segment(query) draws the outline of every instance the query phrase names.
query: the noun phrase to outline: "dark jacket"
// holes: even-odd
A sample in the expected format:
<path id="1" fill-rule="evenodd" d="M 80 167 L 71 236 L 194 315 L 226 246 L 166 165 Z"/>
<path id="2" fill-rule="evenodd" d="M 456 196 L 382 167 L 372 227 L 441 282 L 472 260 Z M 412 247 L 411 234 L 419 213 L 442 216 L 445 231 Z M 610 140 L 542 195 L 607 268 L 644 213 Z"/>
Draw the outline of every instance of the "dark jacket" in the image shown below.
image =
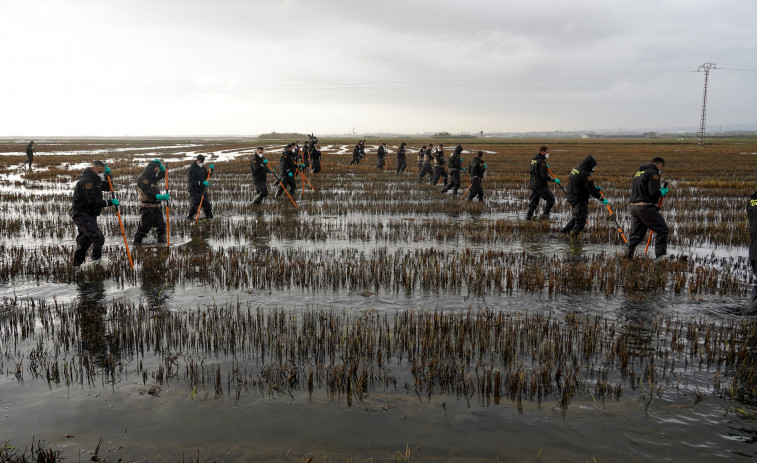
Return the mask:
<path id="1" fill-rule="evenodd" d="M 283 176 L 287 176 L 290 171 L 294 176 L 297 170 L 295 162 L 295 157 L 294 153 L 288 151 L 284 151 L 281 156 L 280 161 L 279 167 L 280 171 L 279 175 Z"/>
<path id="2" fill-rule="evenodd" d="M 405 149 L 406 143 L 402 142 L 397 151 L 397 159 L 400 160 L 405 160 L 406 158 L 406 154 Z"/>
<path id="3" fill-rule="evenodd" d="M 361 144 L 359 143 L 357 144 L 356 144 L 353 150 L 353 158 L 357 159 L 362 157 L 362 155 L 364 151 Z"/>
<path id="4" fill-rule="evenodd" d="M 573 204 L 577 203 L 588 202 L 590 195 L 597 199 L 601 199 L 600 193 L 595 187 L 592 176 L 597 162 L 590 154 L 582 160 L 580 164 L 571 171 L 568 181 L 566 198 L 569 203 Z"/>
<path id="5" fill-rule="evenodd" d="M 482 158 L 476 156 L 470 161 L 469 166 L 469 172 L 471 176 L 479 177 L 483 178 L 487 167 L 485 163 Z"/>
<path id="6" fill-rule="evenodd" d="M 424 154 L 424 159 L 423 161 L 430 164 L 434 161 L 434 155 L 430 146 L 429 148 L 427 148 Z"/>
<path id="7" fill-rule="evenodd" d="M 531 160 L 530 169 L 530 179 L 527 187 L 532 190 L 539 190 L 547 186 L 547 182 L 554 181 L 548 172 L 548 167 L 545 156 L 538 152 Z"/>
<path id="8" fill-rule="evenodd" d="M 382 144 L 378 149 L 377 152 L 377 157 L 382 158 L 386 156 L 386 151 Z"/>
<path id="9" fill-rule="evenodd" d="M 749 260 L 757 260 L 757 190 L 751 196 L 749 203 L 747 205 L 747 213 L 750 224 L 750 229 L 751 239 L 749 249 Z"/>
<path id="10" fill-rule="evenodd" d="M 34 150 L 33 143 L 29 143 L 26 148 L 26 155 L 29 156 L 33 156 L 34 152 Z"/>
<path id="11" fill-rule="evenodd" d="M 629 200 L 630 203 L 644 202 L 656 204 L 661 196 L 660 187 L 660 176 L 658 168 L 654 164 L 650 163 L 641 166 L 634 176 L 631 188 L 631 194 Z"/>
<path id="12" fill-rule="evenodd" d="M 160 188 L 158 184 L 160 180 L 165 178 L 165 171 L 159 170 L 157 173 L 153 170 L 161 164 L 155 161 L 151 161 L 137 180 L 137 191 L 140 202 L 146 205 L 159 205 L 160 201 L 156 199 L 156 195 L 160 194 Z"/>
<path id="13" fill-rule="evenodd" d="M 312 162 L 320 162 L 322 153 L 321 152 L 321 151 L 316 148 L 312 148 L 311 150 L 310 157 Z"/>
<path id="14" fill-rule="evenodd" d="M 434 155 L 434 162 L 435 166 L 442 166 L 447 162 L 444 156 L 444 151 L 442 150 L 437 150 L 435 154 Z"/>
<path id="15" fill-rule="evenodd" d="M 418 162 L 422 162 L 425 160 L 425 156 L 426 148 L 422 148 L 418 150 L 417 160 Z"/>
<path id="16" fill-rule="evenodd" d="M 188 187 L 189 193 L 205 193 L 205 188 L 204 181 L 208 180 L 208 170 L 203 166 L 199 166 L 196 162 L 192 162 L 187 172 Z M 212 177 L 212 170 L 210 174 Z"/>
<path id="17" fill-rule="evenodd" d="M 268 167 L 263 162 L 265 158 L 261 158 L 255 153 L 250 161 L 250 165 L 253 179 L 253 183 L 266 182 L 267 178 Z"/>
<path id="18" fill-rule="evenodd" d="M 462 168 L 462 161 L 460 156 L 463 150 L 462 146 L 458 145 L 455 149 L 450 157 L 449 166 L 450 169 L 458 169 Z"/>
<path id="19" fill-rule="evenodd" d="M 102 181 L 99 176 L 92 171 L 91 168 L 87 168 L 79 175 L 78 180 L 74 188 L 74 191 L 71 211 L 73 215 L 79 212 L 83 212 L 93 216 L 99 216 L 103 208 L 108 206 L 110 202 L 103 198 L 103 191 L 109 191 L 110 187 L 107 181 Z"/>

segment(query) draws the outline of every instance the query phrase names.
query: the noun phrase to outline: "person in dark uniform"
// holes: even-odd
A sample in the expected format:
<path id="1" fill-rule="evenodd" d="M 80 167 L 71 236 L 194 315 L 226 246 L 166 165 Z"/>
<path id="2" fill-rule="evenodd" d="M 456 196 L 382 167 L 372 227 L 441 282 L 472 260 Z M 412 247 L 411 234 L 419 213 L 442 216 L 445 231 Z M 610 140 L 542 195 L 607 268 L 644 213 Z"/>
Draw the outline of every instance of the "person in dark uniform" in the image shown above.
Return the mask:
<path id="1" fill-rule="evenodd" d="M 34 159 L 34 141 L 30 141 L 26 148 L 26 154 L 28 166 L 28 169 L 31 170 L 33 161 Z"/>
<path id="2" fill-rule="evenodd" d="M 159 159 L 155 159 L 147 165 L 144 171 L 137 180 L 137 193 L 140 200 L 140 220 L 138 228 L 134 238 L 133 243 L 138 245 L 142 244 L 143 238 L 155 227 L 158 238 L 157 243 L 166 243 L 166 226 L 161 205 L 161 201 L 168 201 L 170 197 L 169 193 L 163 194 L 160 193 L 159 181 L 165 178 L 165 167 Z"/>
<path id="3" fill-rule="evenodd" d="M 294 178 L 297 168 L 295 161 L 295 155 L 293 151 L 294 144 L 289 143 L 283 152 L 280 159 L 279 172 L 281 179 L 281 183 L 274 197 L 278 197 L 283 194 L 284 188 L 288 188 L 290 193 L 294 193 L 296 186 Z"/>
<path id="4" fill-rule="evenodd" d="M 448 175 L 446 171 L 445 165 L 447 161 L 445 158 L 442 144 L 439 144 L 437 149 L 434 155 L 434 171 L 433 176 L 431 180 L 431 185 L 436 185 L 441 177 L 445 180 L 443 180 L 444 185 L 447 185 L 448 181 Z"/>
<path id="5" fill-rule="evenodd" d="M 484 192 L 482 188 L 482 180 L 485 175 L 487 165 L 482 158 L 484 154 L 483 151 L 478 151 L 477 156 L 472 159 L 469 165 L 469 171 L 471 178 L 471 185 L 468 197 L 468 201 L 472 201 L 478 195 L 479 202 L 483 202 L 483 196 Z"/>
<path id="6" fill-rule="evenodd" d="M 321 172 L 321 158 L 322 154 L 320 150 L 320 144 L 315 144 L 311 150 L 310 157 L 311 155 L 311 164 L 312 170 L 313 174 Z"/>
<path id="7" fill-rule="evenodd" d="M 423 169 L 423 164 L 425 157 L 426 146 L 424 145 L 418 152 L 417 159 L 417 164 L 419 176 Z"/>
<path id="8" fill-rule="evenodd" d="M 71 212 L 72 220 L 76 224 L 78 231 L 76 239 L 77 246 L 75 251 L 73 266 L 78 267 L 84 263 L 88 249 L 92 247 L 91 261 L 98 261 L 102 256 L 102 250 L 105 240 L 104 236 L 97 223 L 97 218 L 100 214 L 102 209 L 111 205 L 118 206 L 120 201 L 113 199 L 105 200 L 102 193 L 109 190 L 109 185 L 105 177 L 110 175 L 111 169 L 103 162 L 98 160 L 94 162 L 80 174 L 74 188 Z"/>
<path id="9" fill-rule="evenodd" d="M 549 156 L 549 149 L 545 146 L 541 146 L 538 153 L 532 158 L 530 166 L 530 178 L 528 187 L 531 191 L 529 198 L 529 205 L 526 216 L 526 220 L 531 220 L 538 206 L 540 199 L 544 199 L 546 203 L 545 207 L 541 216 L 542 219 L 548 219 L 552 208 L 555 202 L 555 197 L 547 185 L 551 181 L 560 184 L 560 180 L 556 178 L 552 178 L 548 172 L 548 165 L 546 161 Z"/>
<path id="10" fill-rule="evenodd" d="M 423 159 L 422 166 L 419 172 L 418 178 L 419 182 L 427 173 L 429 176 L 429 180 L 433 180 L 433 174 L 432 163 L 434 159 L 434 156 L 432 152 L 432 147 L 430 144 L 428 147 L 424 146 L 423 151 L 424 154 Z"/>
<path id="11" fill-rule="evenodd" d="M 362 159 L 365 155 L 365 151 L 364 144 L 361 139 L 355 146 L 353 150 L 353 156 L 350 165 L 357 165 Z"/>
<path id="12" fill-rule="evenodd" d="M 375 167 L 375 169 L 385 169 L 387 152 L 386 149 L 386 143 L 382 143 L 379 147 L 377 151 L 377 163 Z"/>
<path id="13" fill-rule="evenodd" d="M 747 214 L 750 225 L 750 242 L 748 258 L 753 275 L 754 283 L 751 292 L 751 304 L 746 314 L 753 315 L 757 315 L 757 190 L 751 196 L 747 206 Z"/>
<path id="14" fill-rule="evenodd" d="M 572 232 L 571 237 L 576 238 L 586 225 L 588 217 L 588 207 L 589 197 L 592 196 L 599 200 L 605 205 L 609 202 L 601 196 L 599 187 L 595 186 L 593 180 L 593 172 L 598 162 L 590 155 L 584 158 L 579 165 L 572 169 L 569 178 L 567 188 L 567 201 L 572 205 L 571 214 L 571 219 L 567 225 L 560 230 L 564 234 Z"/>
<path id="15" fill-rule="evenodd" d="M 667 187 L 661 187 L 660 175 L 665 165 L 663 158 L 656 157 L 649 163 L 641 165 L 632 180 L 629 211 L 631 216 L 631 230 L 628 240 L 625 257 L 632 258 L 637 246 L 644 238 L 649 228 L 655 233 L 655 256 L 659 258 L 667 253 L 668 226 L 659 211 L 658 200 L 669 192 Z"/>
<path id="16" fill-rule="evenodd" d="M 397 151 L 397 166 L 396 173 L 404 172 L 407 166 L 406 151 L 405 149 L 406 143 L 402 142 L 399 147 Z"/>
<path id="17" fill-rule="evenodd" d="M 209 185 L 209 178 L 213 175 L 214 165 L 209 164 L 210 174 L 204 166 L 205 158 L 201 153 L 190 166 L 187 172 L 188 190 L 190 197 L 190 209 L 187 218 L 194 221 L 201 202 L 205 218 L 209 219 L 213 218 L 212 207 L 209 195 L 206 189 Z"/>
<path id="18" fill-rule="evenodd" d="M 461 155 L 464 148 L 459 144 L 455 149 L 450 157 L 449 164 L 449 171 L 450 181 L 440 192 L 444 193 L 453 188 L 453 193 L 456 195 L 460 186 L 460 172 L 465 170 L 462 166 L 463 161 Z"/>
<path id="19" fill-rule="evenodd" d="M 264 148 L 258 147 L 255 154 L 250 161 L 250 165 L 252 174 L 253 182 L 257 191 L 257 196 L 253 199 L 252 204 L 259 204 L 269 193 L 267 185 L 268 160 L 263 156 Z"/>

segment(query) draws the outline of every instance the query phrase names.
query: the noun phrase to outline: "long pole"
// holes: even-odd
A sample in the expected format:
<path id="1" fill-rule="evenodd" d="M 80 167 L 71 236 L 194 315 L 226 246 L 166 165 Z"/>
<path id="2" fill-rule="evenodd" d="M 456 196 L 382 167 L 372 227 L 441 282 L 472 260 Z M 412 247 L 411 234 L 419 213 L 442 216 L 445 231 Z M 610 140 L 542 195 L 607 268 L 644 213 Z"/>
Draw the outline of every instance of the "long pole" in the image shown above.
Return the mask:
<path id="1" fill-rule="evenodd" d="M 305 180 L 314 192 L 315 191 L 314 187 L 312 185 L 309 180 L 303 173 L 303 172 L 298 169 L 300 168 L 297 168 L 297 173 L 303 177 L 303 188 L 304 190 L 304 186 Z"/>
<path id="2" fill-rule="evenodd" d="M 167 238 L 167 247 L 170 247 L 170 226 L 169 205 L 169 201 L 166 201 L 166 226 L 167 230 L 166 234 Z M 167 163 L 168 162 L 164 163 L 165 171 L 165 184 L 166 194 L 169 195 L 168 176 Z"/>
<path id="3" fill-rule="evenodd" d="M 204 190 L 201 199 L 200 204 L 199 204 L 196 216 L 195 223 L 197 223 L 199 216 L 200 211 L 202 207 L 202 204 L 204 200 L 205 194 Z M 206 181 L 209 181 L 210 176 L 212 172 L 212 168 L 210 171 L 209 169 L 208 175 Z"/>
<path id="4" fill-rule="evenodd" d="M 609 203 L 607 204 L 606 205 L 607 209 L 614 220 L 618 230 L 625 243 L 627 244 L 627 240 L 625 236 L 621 226 L 617 218 L 610 207 Z M 602 199 L 605 199 L 604 195 L 601 189 L 600 188 L 599 192 Z"/>
<path id="5" fill-rule="evenodd" d="M 553 180 L 557 178 L 549 168 L 548 166 L 547 169 L 548 173 L 552 176 Z M 567 193 L 561 183 L 558 183 L 558 185 L 563 192 L 567 195 Z"/>
<path id="6" fill-rule="evenodd" d="M 646 255 L 651 242 L 653 232 L 654 231 L 650 230 L 644 253 Z M 661 196 L 658 202 L 658 209 L 662 206 L 663 200 L 663 196 Z M 666 188 L 669 182 L 665 182 L 662 188 Z"/>
<path id="7" fill-rule="evenodd" d="M 270 168 L 266 162 L 266 166 L 273 174 L 280 186 L 287 195 L 295 207 L 298 208 L 297 204 L 295 202 L 287 190 L 284 186 L 280 179 L 276 174 L 274 170 Z"/>
<path id="8" fill-rule="evenodd" d="M 131 269 L 134 269 L 132 258 L 130 253 L 126 236 L 118 206 L 114 206 L 118 219 L 128 257 Z M 110 177 L 108 174 L 107 178 L 111 193 L 113 199 L 116 199 L 115 194 Z"/>

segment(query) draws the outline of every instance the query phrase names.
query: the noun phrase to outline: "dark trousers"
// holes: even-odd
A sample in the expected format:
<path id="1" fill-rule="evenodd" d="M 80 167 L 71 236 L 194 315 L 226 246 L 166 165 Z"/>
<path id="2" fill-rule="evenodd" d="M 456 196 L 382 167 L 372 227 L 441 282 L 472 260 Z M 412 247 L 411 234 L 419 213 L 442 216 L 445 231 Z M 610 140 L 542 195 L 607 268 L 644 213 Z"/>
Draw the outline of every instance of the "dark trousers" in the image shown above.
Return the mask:
<path id="1" fill-rule="evenodd" d="M 481 203 L 483 201 L 483 197 L 484 191 L 482 188 L 482 177 L 472 176 L 471 179 L 471 186 L 469 190 L 468 201 L 472 201 L 477 195 Z"/>
<path id="2" fill-rule="evenodd" d="M 574 236 L 576 236 L 586 227 L 588 216 L 588 201 L 586 202 L 581 202 L 571 203 L 572 208 L 571 211 L 571 219 L 567 225 L 562 229 L 562 233 L 567 233 L 572 231 Z"/>
<path id="3" fill-rule="evenodd" d="M 529 206 L 527 212 L 527 219 L 531 219 L 538 206 L 540 199 L 544 199 L 546 202 L 543 215 L 548 216 L 555 202 L 555 197 L 547 185 L 542 188 L 537 190 L 531 190 L 529 198 Z"/>
<path id="4" fill-rule="evenodd" d="M 283 191 L 283 188 L 287 188 L 290 192 L 290 193 L 295 191 L 297 184 L 293 177 L 289 177 L 288 174 L 284 174 L 286 175 L 282 175 L 280 185 L 279 184 L 279 189 Z"/>
<path id="5" fill-rule="evenodd" d="M 315 159 L 312 163 L 312 172 L 315 173 L 319 173 L 321 170 L 321 165 L 320 161 L 315 161 Z"/>
<path id="6" fill-rule="evenodd" d="M 423 178 L 426 174 L 433 176 L 433 171 L 430 163 L 426 162 L 422 162 L 418 177 L 419 180 Z"/>
<path id="7" fill-rule="evenodd" d="M 636 247 L 640 242 L 646 238 L 647 230 L 650 229 L 655 233 L 655 246 L 667 246 L 668 228 L 665 221 L 656 205 L 645 205 L 641 206 L 630 206 L 629 210 L 631 217 L 631 231 L 628 240 L 628 247 Z"/>
<path id="8" fill-rule="evenodd" d="M 757 260 L 750 260 L 750 263 L 753 274 L 754 280 L 754 282 L 751 293 L 752 300 L 757 299 Z"/>
<path id="9" fill-rule="evenodd" d="M 353 157 L 350 163 L 350 165 L 354 165 L 359 164 L 359 163 L 362 158 L 363 157 L 359 155 L 357 156 L 353 155 Z"/>
<path id="10" fill-rule="evenodd" d="M 34 157 L 34 155 L 32 154 L 27 154 L 27 161 L 29 168 L 30 169 L 31 169 Z"/>
<path id="11" fill-rule="evenodd" d="M 74 265 L 80 265 L 84 262 L 88 249 L 92 246 L 92 260 L 100 259 L 102 255 L 102 250 L 105 240 L 104 236 L 97 224 L 96 217 L 84 212 L 76 211 L 72 214 L 72 218 L 78 229 L 78 233 L 76 239 L 77 247 L 74 256 Z"/>
<path id="12" fill-rule="evenodd" d="M 406 158 L 399 158 L 398 156 L 397 163 L 397 167 L 396 171 L 397 173 L 404 172 L 407 166 Z"/>
<path id="13" fill-rule="evenodd" d="M 448 174 L 443 166 L 438 165 L 434 167 L 434 172 L 431 180 L 431 184 L 436 185 L 441 177 L 444 179 L 445 186 L 448 182 Z"/>
<path id="14" fill-rule="evenodd" d="M 386 162 L 385 157 L 377 156 L 377 163 L 375 167 L 377 169 L 383 169 L 385 166 Z"/>
<path id="15" fill-rule="evenodd" d="M 450 180 L 446 187 L 441 190 L 441 192 L 445 192 L 451 189 L 453 189 L 456 194 L 460 186 L 460 170 L 455 168 L 449 168 L 449 174 Z"/>
<path id="16" fill-rule="evenodd" d="M 264 180 L 262 181 L 255 181 L 254 184 L 257 191 L 260 196 L 261 194 L 261 198 L 266 197 L 269 193 L 269 192 L 266 181 Z"/>
<path id="17" fill-rule="evenodd" d="M 417 162 L 418 172 L 420 173 L 423 169 L 423 161 L 419 161 Z"/>
<path id="18" fill-rule="evenodd" d="M 134 237 L 134 241 L 140 241 L 149 233 L 152 228 L 155 228 L 159 237 L 166 235 L 166 226 L 163 214 L 163 208 L 159 206 L 155 207 L 150 207 L 142 206 L 139 210 L 141 216 L 137 232 Z"/>
<path id="19" fill-rule="evenodd" d="M 202 203 L 202 209 L 206 218 L 213 218 L 212 207 L 210 199 L 208 193 L 196 192 L 190 192 L 190 210 L 188 216 L 189 219 L 194 220 L 197 214 L 201 201 Z M 204 199 L 202 198 L 204 193 Z"/>

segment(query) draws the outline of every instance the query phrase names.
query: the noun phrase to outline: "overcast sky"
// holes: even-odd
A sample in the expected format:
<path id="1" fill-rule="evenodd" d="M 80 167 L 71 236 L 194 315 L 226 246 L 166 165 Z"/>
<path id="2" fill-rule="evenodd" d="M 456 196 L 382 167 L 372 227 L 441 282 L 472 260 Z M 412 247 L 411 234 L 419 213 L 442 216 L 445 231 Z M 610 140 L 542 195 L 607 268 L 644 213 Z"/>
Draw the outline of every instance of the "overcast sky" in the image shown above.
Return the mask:
<path id="1" fill-rule="evenodd" d="M 290 131 L 330 134 L 352 132 L 479 132 L 698 127 L 705 76 L 697 67 L 711 61 L 719 68 L 710 72 L 707 129 L 729 124 L 757 124 L 757 0 L 531 0 L 527 1 L 309 0 L 147 0 L 0 0 L 0 60 L 3 69 L 0 90 L 0 136 L 84 136 L 253 134 Z"/>

